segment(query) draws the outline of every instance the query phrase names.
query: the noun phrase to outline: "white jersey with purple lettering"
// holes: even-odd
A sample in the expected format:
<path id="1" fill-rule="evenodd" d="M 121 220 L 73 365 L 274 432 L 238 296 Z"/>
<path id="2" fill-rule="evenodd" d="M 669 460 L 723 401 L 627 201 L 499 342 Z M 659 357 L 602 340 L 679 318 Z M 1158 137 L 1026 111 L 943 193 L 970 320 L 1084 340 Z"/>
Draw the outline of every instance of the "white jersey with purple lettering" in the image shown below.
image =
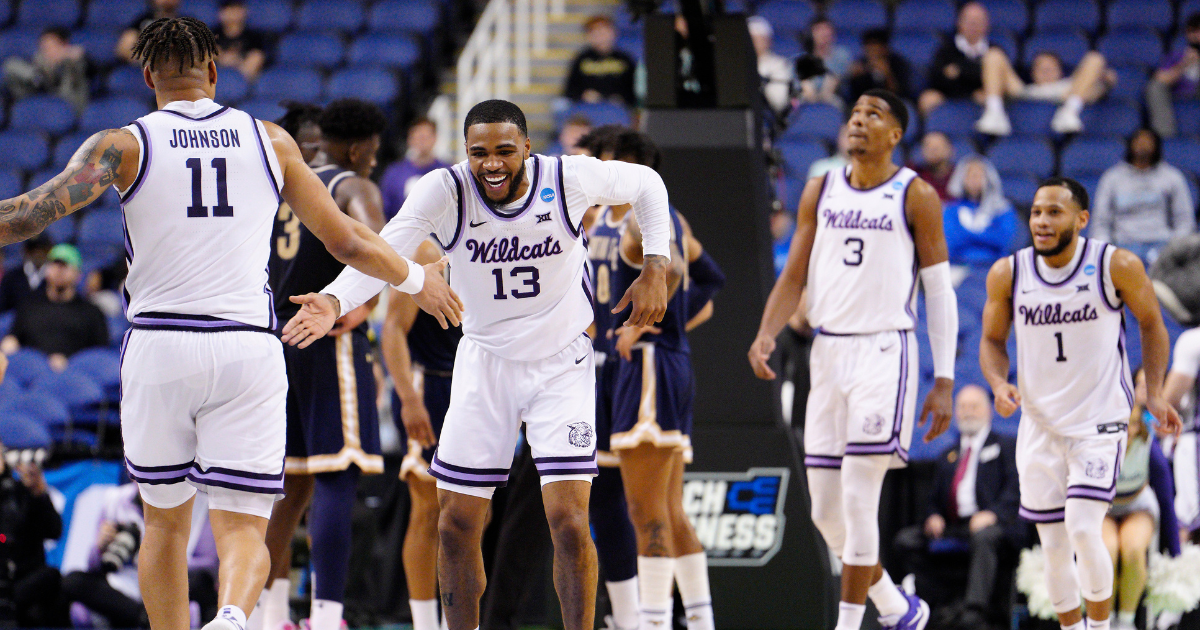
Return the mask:
<path id="1" fill-rule="evenodd" d="M 827 172 L 817 206 L 817 226 L 809 263 L 807 286 L 808 321 L 817 330 L 835 334 L 868 334 L 888 331 L 913 329 L 916 323 L 915 308 L 917 269 L 916 251 L 905 208 L 908 186 L 918 176 L 910 168 L 902 167 L 883 184 L 861 191 L 849 185 L 850 166 Z"/>
<path id="2" fill-rule="evenodd" d="M 1133 387 L 1125 348 L 1123 304 L 1111 280 L 1111 259 L 1116 247 L 1102 242 L 1080 237 L 1073 260 L 1061 270 L 1048 267 L 1032 248 L 1024 248 L 1012 256 L 1012 318 L 1016 337 L 1018 386 L 1022 400 L 1023 423 L 1028 418 L 1044 428 L 1064 437 L 1084 437 L 1123 432 L 1133 405 Z"/>

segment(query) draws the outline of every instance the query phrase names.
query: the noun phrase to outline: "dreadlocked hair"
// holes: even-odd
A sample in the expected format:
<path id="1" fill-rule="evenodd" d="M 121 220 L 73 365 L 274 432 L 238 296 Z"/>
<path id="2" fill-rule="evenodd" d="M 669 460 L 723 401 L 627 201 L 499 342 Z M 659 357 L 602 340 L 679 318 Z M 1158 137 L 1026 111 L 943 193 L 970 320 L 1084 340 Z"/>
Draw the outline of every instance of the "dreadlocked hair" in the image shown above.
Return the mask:
<path id="1" fill-rule="evenodd" d="M 174 18 L 160 18 L 152 22 L 142 30 L 133 49 L 133 57 L 142 61 L 143 65 L 154 70 L 169 59 L 178 60 L 180 74 L 190 67 L 194 67 L 210 57 L 214 58 L 219 54 L 215 37 L 207 25 L 196 19 L 189 17 L 178 17 Z"/>
<path id="2" fill-rule="evenodd" d="M 274 122 L 295 138 L 303 126 L 310 123 L 319 125 L 319 121 L 323 111 L 321 107 L 308 103 L 287 100 L 280 103 L 286 110 L 284 115 Z"/>

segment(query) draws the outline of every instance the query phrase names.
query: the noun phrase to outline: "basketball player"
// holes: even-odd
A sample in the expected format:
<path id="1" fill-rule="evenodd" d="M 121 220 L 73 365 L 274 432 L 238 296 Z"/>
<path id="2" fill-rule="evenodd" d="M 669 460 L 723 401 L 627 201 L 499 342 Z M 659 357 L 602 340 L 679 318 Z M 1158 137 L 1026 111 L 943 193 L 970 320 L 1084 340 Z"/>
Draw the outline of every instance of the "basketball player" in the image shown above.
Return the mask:
<path id="1" fill-rule="evenodd" d="M 1162 388 L 1169 352 L 1169 339 L 1152 285 L 1139 258 L 1126 250 L 1079 236 L 1089 220 L 1087 191 L 1077 182 L 1064 176 L 1045 180 L 1035 193 L 1029 221 L 1034 244 L 994 263 L 987 277 L 988 298 L 984 309 L 980 361 L 984 375 L 993 389 L 996 410 L 1005 418 L 1020 408 L 1023 412 L 1018 432 L 1017 461 L 1021 499 L 1020 515 L 1036 524 L 1044 552 L 1047 589 L 1063 629 L 1084 630 L 1080 607 L 1081 586 L 1089 630 L 1109 630 L 1114 572 L 1102 535 L 1103 521 L 1113 499 L 1133 402 L 1133 388 L 1124 341 L 1124 310 L 1126 305 L 1138 320 L 1148 395 L 1146 407 L 1168 433 L 1179 433 L 1180 418 L 1163 397 Z M 1018 385 L 1008 383 L 1010 365 L 1006 345 L 1010 329 L 1016 327 Z"/>
<path id="2" fill-rule="evenodd" d="M 403 563 L 407 583 L 414 630 L 436 630 L 438 626 L 437 600 L 437 536 L 438 504 L 435 479 L 427 472 L 449 405 L 455 352 L 463 333 L 459 326 L 443 330 L 433 318 L 419 309 L 413 301 L 400 292 L 389 290 L 387 313 L 380 339 L 383 357 L 394 386 L 392 405 L 395 424 L 400 431 L 400 443 L 408 448 L 401 464 L 400 477 L 408 486 L 411 502 L 408 525 L 402 547 Z M 437 261 L 443 254 L 434 241 L 427 239 L 418 248 L 413 260 Z"/>
<path id="3" fill-rule="evenodd" d="M 420 302 L 456 320 L 458 300 L 440 279 L 439 264 L 422 280 L 423 269 L 398 257 L 377 235 L 340 212 L 320 181 L 302 161 L 294 140 L 278 127 L 214 102 L 217 75 L 215 38 L 206 25 L 189 17 L 156 20 L 140 33 L 134 52 L 161 108 L 126 127 L 96 133 L 76 152 L 63 172 L 35 190 L 0 203 L 0 243 L 7 244 L 37 235 L 49 224 L 91 203 L 112 185 L 121 195 L 129 270 L 125 293 L 133 327 L 123 343 L 121 422 L 128 473 L 138 484 L 146 511 L 139 579 L 149 618 L 155 630 L 184 630 L 189 627 L 186 552 L 196 485 L 209 492 L 210 518 L 221 563 L 218 616 L 206 628 L 239 630 L 265 581 L 270 563 L 263 539 L 272 503 L 282 491 L 286 382 L 266 272 L 271 224 L 281 200 L 286 200 L 307 226 L 343 261 L 413 290 L 423 286 Z"/>
<path id="4" fill-rule="evenodd" d="M 288 380 L 288 434 L 285 467 L 285 497 L 274 506 L 266 538 L 272 561 L 267 587 L 261 598 L 264 629 L 276 630 L 289 625 L 290 551 L 294 530 L 311 502 L 308 524 L 314 580 L 309 620 L 312 630 L 340 629 L 351 547 L 351 517 L 360 473 L 377 474 L 383 471 L 376 403 L 376 389 L 365 320 L 369 312 L 366 304 L 341 318 L 331 335 L 304 349 L 283 348 Z M 376 165 L 376 155 L 388 120 L 377 106 L 354 98 L 331 102 L 317 118 L 319 153 L 311 164 L 342 212 L 376 232 L 384 225 L 381 191 L 369 178 Z M 287 204 L 281 204 L 274 226 L 269 272 L 279 317 L 290 318 L 300 308 L 285 297 L 319 290 L 339 275 L 345 265 L 333 257 L 311 231 L 302 226 Z"/>
<path id="5" fill-rule="evenodd" d="M 614 308 L 619 312 L 633 302 L 629 325 L 648 325 L 660 320 L 665 309 L 669 230 L 666 189 L 658 175 L 646 167 L 579 156 L 552 158 L 530 154 L 524 113 L 512 103 L 492 99 L 476 105 L 467 114 L 464 126 L 468 161 L 425 175 L 381 235 L 399 251 L 412 253 L 430 232 L 443 244 L 455 268 L 451 281 L 465 296 L 464 336 L 456 355 L 450 405 L 430 474 L 439 480 L 439 579 L 443 609 L 452 630 L 468 630 L 478 626 L 478 604 L 484 581 L 480 539 L 493 489 L 506 483 L 520 424 L 523 420 L 542 483 L 542 493 L 555 550 L 555 580 L 567 629 L 580 630 L 593 627 L 596 561 L 587 521 L 590 480 L 596 474 L 594 362 L 589 338 L 583 333 L 593 319 L 581 217 L 592 205 L 632 203 L 643 227 L 646 261 L 641 276 Z M 335 317 L 375 296 L 385 284 L 348 270 L 320 294 L 300 298 L 312 307 L 285 326 L 284 341 L 304 345 L 329 329 Z"/>
<path id="6" fill-rule="evenodd" d="M 813 520 L 831 551 L 844 562 L 837 630 L 859 630 L 869 595 L 881 615 L 880 624 L 889 629 L 922 630 L 929 620 L 928 604 L 899 590 L 879 563 L 878 503 L 883 480 L 888 467 L 905 465 L 912 432 L 917 384 L 917 359 L 915 302 L 918 274 L 923 284 L 936 383 L 922 406 L 921 422 L 934 415 L 926 441 L 942 433 L 950 421 L 958 311 L 949 273 L 940 202 L 935 191 L 911 170 L 894 164 L 891 157 L 907 126 L 907 107 L 890 91 L 876 89 L 865 92 L 854 105 L 848 124 L 849 165 L 807 181 L 798 210 L 797 225 L 785 266 L 770 295 L 749 358 L 757 376 L 770 380 L 776 375 L 767 365 L 777 334 L 796 311 L 802 290 L 806 289 L 808 322 L 818 331 L 811 353 L 812 386 L 807 405 L 804 444 Z"/>

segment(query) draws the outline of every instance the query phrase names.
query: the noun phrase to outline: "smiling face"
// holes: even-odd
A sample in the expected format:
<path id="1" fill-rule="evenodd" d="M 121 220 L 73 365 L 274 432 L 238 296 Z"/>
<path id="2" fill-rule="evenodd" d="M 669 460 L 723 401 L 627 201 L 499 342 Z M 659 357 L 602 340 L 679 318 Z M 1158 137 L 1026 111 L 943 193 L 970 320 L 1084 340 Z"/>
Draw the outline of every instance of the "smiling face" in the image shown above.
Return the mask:
<path id="1" fill-rule="evenodd" d="M 466 143 L 469 166 L 479 188 L 487 200 L 497 206 L 506 205 L 521 197 L 529 186 L 525 178 L 525 161 L 530 155 L 530 142 L 513 123 L 479 123 L 467 128 Z"/>
<path id="2" fill-rule="evenodd" d="M 903 134 L 896 119 L 890 112 L 888 102 L 878 97 L 865 95 L 859 98 L 851 112 L 851 116 L 847 124 L 847 137 L 846 144 L 848 154 L 855 157 L 870 154 L 885 153 L 889 155 L 902 138 Z"/>
<path id="3" fill-rule="evenodd" d="M 1081 209 L 1068 188 L 1056 185 L 1042 187 L 1037 190 L 1031 207 L 1030 226 L 1035 252 L 1042 257 L 1053 257 L 1065 251 L 1078 238 L 1078 234 L 1085 228 L 1088 222 L 1089 214 L 1086 210 Z"/>

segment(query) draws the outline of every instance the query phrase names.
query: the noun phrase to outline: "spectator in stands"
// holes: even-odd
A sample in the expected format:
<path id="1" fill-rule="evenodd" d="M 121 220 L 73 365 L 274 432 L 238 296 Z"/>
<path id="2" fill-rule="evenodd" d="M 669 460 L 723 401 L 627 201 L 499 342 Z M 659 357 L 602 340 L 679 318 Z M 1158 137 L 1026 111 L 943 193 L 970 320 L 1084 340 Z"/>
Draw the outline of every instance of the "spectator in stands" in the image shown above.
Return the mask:
<path id="1" fill-rule="evenodd" d="M 955 150 L 949 139 L 943 132 L 931 131 L 924 135 L 921 142 L 920 161 L 908 164 L 918 175 L 935 189 L 943 202 L 949 201 L 953 198 L 947 189 L 951 177 L 954 171 Z"/>
<path id="2" fill-rule="evenodd" d="M 31 59 L 15 56 L 5 59 L 3 69 L 5 86 L 13 98 L 18 100 L 36 94 L 50 94 L 59 96 L 71 103 L 77 111 L 82 111 L 88 102 L 89 92 L 88 62 L 84 49 L 69 42 L 70 32 L 64 28 L 52 27 L 44 30 L 38 39 L 37 50 Z"/>
<path id="3" fill-rule="evenodd" d="M 837 141 L 837 150 L 834 155 L 816 160 L 810 166 L 807 175 L 809 179 L 823 175 L 829 171 L 843 168 L 848 162 L 848 137 L 849 129 L 848 125 L 843 125 L 839 130 Z"/>
<path id="4" fill-rule="evenodd" d="M 132 51 L 142 30 L 153 21 L 160 18 L 169 18 L 178 17 L 181 0 L 150 0 L 150 8 L 132 20 L 122 33 L 115 48 L 116 55 L 119 59 L 134 63 L 132 56 Z"/>
<path id="5" fill-rule="evenodd" d="M 946 100 L 972 98 L 982 89 L 982 61 L 990 46 L 987 36 L 989 29 L 989 17 L 986 9 L 977 2 L 968 2 L 960 8 L 955 36 L 946 39 L 936 53 L 929 67 L 928 88 L 920 95 L 918 106 L 922 114 L 926 115 Z"/>
<path id="6" fill-rule="evenodd" d="M 557 142 L 548 149 L 547 155 L 583 155 L 586 151 L 584 147 L 579 146 L 579 141 L 590 132 L 592 127 L 590 119 L 582 115 L 575 115 L 565 121 L 559 133 Z"/>
<path id="7" fill-rule="evenodd" d="M 47 353 L 51 368 L 59 371 L 65 369 L 69 356 L 86 348 L 107 345 L 109 341 L 107 323 L 102 311 L 78 293 L 77 287 L 81 278 L 81 256 L 74 246 L 67 244 L 58 244 L 50 251 L 45 268 L 44 291 L 23 303 L 18 309 L 10 334 L 0 342 L 0 350 L 9 355 L 22 347 L 29 347 Z"/>
<path id="8" fill-rule="evenodd" d="M 218 14 L 219 23 L 212 30 L 215 35 L 219 54 L 217 61 L 220 66 L 236 68 L 247 80 L 254 81 L 262 70 L 266 60 L 266 37 L 258 31 L 247 27 L 247 9 L 243 0 L 222 0 Z"/>
<path id="9" fill-rule="evenodd" d="M 6 465 L 4 444 L 0 443 L 0 536 L 3 540 L 0 546 L 0 580 L 11 584 L 11 596 L 15 605 L 15 620 L 21 627 L 66 627 L 68 621 L 65 609 L 60 603 L 61 577 L 57 569 L 46 564 L 44 543 L 60 538 L 63 528 L 62 518 L 52 503 L 40 465 L 31 462 L 14 465 L 15 471 Z M 0 620 L 0 625 L 6 625 L 10 620 Z"/>
<path id="10" fill-rule="evenodd" d="M 943 219 L 950 264 L 988 268 L 997 260 L 1015 251 L 1019 220 L 1009 201 L 1004 197 L 999 173 L 992 163 L 982 156 L 972 155 L 960 159 L 946 188 L 953 199 L 945 204 Z"/>
<path id="11" fill-rule="evenodd" d="M 379 183 L 383 199 L 383 211 L 386 218 L 390 220 L 399 211 L 412 187 L 424 175 L 436 169 L 450 166 L 433 155 L 437 140 L 437 124 L 428 118 L 419 118 L 409 126 L 407 134 L 406 150 L 404 159 L 393 163 L 386 169 Z"/>
<path id="12" fill-rule="evenodd" d="M 23 243 L 23 260 L 20 265 L 6 269 L 0 281 L 0 313 L 18 308 L 27 298 L 34 294 L 41 284 L 44 276 L 44 267 L 53 243 L 49 236 L 43 233 Z"/>
<path id="13" fill-rule="evenodd" d="M 885 29 L 870 29 L 862 35 L 862 56 L 850 67 L 848 86 L 848 102 L 853 103 L 867 90 L 878 88 L 886 89 L 906 99 L 911 97 L 910 90 L 911 68 L 907 60 L 889 48 L 889 32 Z"/>
<path id="14" fill-rule="evenodd" d="M 1176 123 L 1172 104 L 1174 100 L 1193 99 L 1200 98 L 1200 11 L 1186 17 L 1184 32 L 1186 40 L 1183 46 L 1165 56 L 1146 89 L 1146 102 L 1150 125 L 1162 138 L 1170 138 L 1176 136 Z"/>
<path id="15" fill-rule="evenodd" d="M 948 449 L 937 459 L 933 491 L 927 503 L 924 523 L 901 529 L 894 542 L 900 572 L 914 575 L 918 594 L 928 601 L 951 601 L 950 589 L 939 583 L 937 556 L 954 551 L 965 551 L 970 555 L 963 609 L 959 616 L 957 627 L 986 628 L 986 613 L 995 585 L 1007 579 L 997 573 L 1002 559 L 1021 547 L 1024 537 L 1024 526 L 1018 519 L 1019 492 L 1015 459 L 1016 439 L 991 431 L 992 408 L 988 393 L 977 385 L 964 385 L 955 402 L 955 422 L 960 434 L 960 443 Z"/>
<path id="16" fill-rule="evenodd" d="M 1071 75 L 1066 77 L 1061 59 L 1055 53 L 1043 51 L 1035 56 L 1031 65 L 1031 83 L 1025 83 L 1013 68 L 1005 52 L 998 47 L 993 47 L 984 55 L 982 76 L 985 99 L 984 111 L 976 125 L 976 130 L 987 135 L 1006 136 L 1011 134 L 1011 124 L 1004 105 L 1004 98 L 1051 102 L 1060 104 L 1050 123 L 1052 130 L 1059 134 L 1077 133 L 1083 129 L 1080 114 L 1084 105 L 1095 101 L 1105 94 L 1116 82 L 1116 73 L 1106 67 L 1106 60 L 1099 52 L 1093 51 L 1086 53 Z"/>
<path id="17" fill-rule="evenodd" d="M 767 20 L 759 16 L 753 16 L 747 19 L 749 32 L 754 46 L 757 58 L 757 69 L 762 81 L 762 91 L 767 104 L 776 115 L 782 117 L 786 115 L 791 106 L 792 85 L 794 78 L 794 70 L 792 61 L 772 51 L 774 30 Z"/>
<path id="18" fill-rule="evenodd" d="M 614 48 L 617 34 L 612 19 L 604 15 L 596 15 L 588 19 L 584 26 L 587 44 L 576 56 L 570 67 L 564 94 L 569 100 L 593 103 L 608 101 L 615 102 L 632 107 L 636 102 L 634 91 L 634 76 L 637 63 L 625 53 Z"/>
<path id="19" fill-rule="evenodd" d="M 1148 265 L 1154 262 L 1159 252 L 1171 238 L 1192 233 L 1195 229 L 1195 208 L 1185 176 L 1178 168 L 1163 161 L 1161 139 L 1152 129 L 1137 130 L 1128 140 L 1125 160 L 1111 167 L 1102 174 L 1094 199 L 1091 217 L 1091 236 L 1127 249 L 1138 255 Z"/>
<path id="20" fill-rule="evenodd" d="M 825 65 L 826 73 L 801 82 L 799 99 L 803 102 L 822 102 L 841 107 L 842 101 L 838 94 L 840 82 L 847 74 L 853 61 L 852 56 L 846 48 L 837 44 L 835 27 L 830 20 L 822 17 L 815 20 L 810 24 L 806 43 L 808 52 L 820 58 Z"/>

